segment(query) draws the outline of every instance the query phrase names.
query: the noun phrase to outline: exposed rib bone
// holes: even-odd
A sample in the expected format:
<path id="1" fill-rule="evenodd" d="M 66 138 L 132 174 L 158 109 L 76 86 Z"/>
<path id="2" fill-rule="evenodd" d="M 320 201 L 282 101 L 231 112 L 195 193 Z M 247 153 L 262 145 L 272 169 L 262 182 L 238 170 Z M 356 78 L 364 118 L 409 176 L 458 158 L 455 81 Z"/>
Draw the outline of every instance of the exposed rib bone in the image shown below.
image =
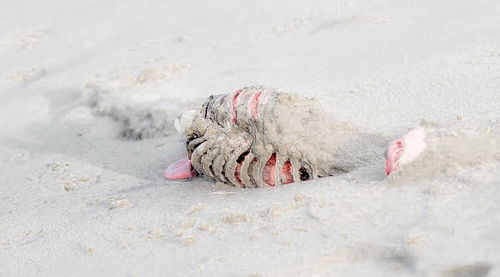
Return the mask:
<path id="1" fill-rule="evenodd" d="M 282 184 L 281 177 L 281 171 L 283 167 L 284 164 L 287 160 L 284 156 L 278 153 L 276 153 L 276 157 L 275 176 L 275 185 L 277 186 Z"/>
<path id="2" fill-rule="evenodd" d="M 258 169 L 255 168 L 257 168 L 259 160 L 258 157 L 254 157 L 250 162 L 247 172 L 253 187 L 255 188 L 259 187 L 257 185 L 257 181 L 255 178 L 254 171 Z"/>
<path id="3" fill-rule="evenodd" d="M 199 145 L 207 140 L 205 137 L 198 137 L 200 138 L 193 139 L 189 142 L 187 147 L 188 153 L 193 153 L 193 152 L 197 146 L 198 147 Z"/>
<path id="4" fill-rule="evenodd" d="M 312 165 L 310 166 L 312 174 L 312 179 L 318 179 L 319 177 L 318 170 L 316 166 L 314 165 Z"/>
<path id="5" fill-rule="evenodd" d="M 316 167 L 313 164 L 309 163 L 303 163 L 303 166 L 305 166 L 310 176 L 310 179 L 318 179 L 318 171 Z"/>
<path id="6" fill-rule="evenodd" d="M 227 181 L 224 175 L 224 169 L 225 161 L 223 156 L 222 155 L 217 155 L 213 161 L 212 170 L 212 171 L 216 179 L 223 182 L 227 182 Z"/>
<path id="7" fill-rule="evenodd" d="M 298 160 L 298 159 L 292 157 L 291 156 L 290 161 L 292 165 L 292 170 L 293 182 L 298 182 L 301 180 L 300 177 L 299 168 L 300 170 L 300 163 Z"/>
<path id="8" fill-rule="evenodd" d="M 220 152 L 219 148 L 211 147 L 202 158 L 201 160 L 203 171 L 204 175 L 205 174 L 210 178 L 215 179 L 212 169 L 213 160 L 218 156 Z"/>
<path id="9" fill-rule="evenodd" d="M 205 142 L 204 142 L 197 147 L 193 152 L 191 156 L 191 162 L 194 168 L 199 172 L 203 172 L 203 166 L 202 168 L 201 160 L 203 156 L 210 148 L 213 144 L 215 140 L 209 140 Z"/>
<path id="10" fill-rule="evenodd" d="M 225 175 L 227 180 L 228 180 L 236 186 L 241 186 L 240 182 L 237 180 L 236 175 L 237 161 L 240 156 L 245 152 L 249 150 L 249 145 L 244 145 L 234 150 L 230 157 L 226 163 L 225 168 Z"/>

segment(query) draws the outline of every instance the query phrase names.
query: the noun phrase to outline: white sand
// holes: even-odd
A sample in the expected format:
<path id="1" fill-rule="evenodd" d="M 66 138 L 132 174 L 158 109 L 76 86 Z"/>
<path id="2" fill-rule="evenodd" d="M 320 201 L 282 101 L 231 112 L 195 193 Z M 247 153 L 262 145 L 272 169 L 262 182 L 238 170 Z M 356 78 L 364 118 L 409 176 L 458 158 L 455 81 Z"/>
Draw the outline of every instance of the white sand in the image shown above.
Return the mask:
<path id="1" fill-rule="evenodd" d="M 246 85 L 263 84 L 320 98 L 337 118 L 396 137 L 423 120 L 446 126 L 494 124 L 500 120 L 500 2 L 495 0 L 417 1 L 284 1 L 53 1 L 3 1 L 0 10 L 0 231 L 0 276 L 453 276 L 500 276 L 500 162 L 472 163 L 460 169 L 459 174 L 409 180 L 385 179 L 382 171 L 359 170 L 349 174 L 270 189 L 237 189 L 202 178 L 187 182 L 162 180 L 163 168 L 184 153 L 184 145 L 172 131 L 172 116 L 211 94 L 230 92 Z"/>

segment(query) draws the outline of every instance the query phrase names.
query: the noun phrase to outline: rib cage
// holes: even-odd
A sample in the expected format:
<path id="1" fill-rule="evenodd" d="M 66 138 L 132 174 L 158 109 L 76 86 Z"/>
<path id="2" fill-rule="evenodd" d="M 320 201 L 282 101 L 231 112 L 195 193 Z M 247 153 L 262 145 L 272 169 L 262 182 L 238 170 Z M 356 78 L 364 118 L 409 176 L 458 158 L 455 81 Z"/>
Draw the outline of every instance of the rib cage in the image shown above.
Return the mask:
<path id="1" fill-rule="evenodd" d="M 215 180 L 236 186 L 250 188 L 272 186 L 307 180 L 351 170 L 352 165 L 337 162 L 346 156 L 348 150 L 345 146 L 348 140 L 359 136 L 356 130 L 345 124 L 338 124 L 323 115 L 310 99 L 262 87 L 247 87 L 229 94 L 211 96 L 203 103 L 200 113 L 194 116 L 187 131 L 187 149 L 192 165 L 197 172 Z M 328 122 L 335 132 L 323 125 Z"/>

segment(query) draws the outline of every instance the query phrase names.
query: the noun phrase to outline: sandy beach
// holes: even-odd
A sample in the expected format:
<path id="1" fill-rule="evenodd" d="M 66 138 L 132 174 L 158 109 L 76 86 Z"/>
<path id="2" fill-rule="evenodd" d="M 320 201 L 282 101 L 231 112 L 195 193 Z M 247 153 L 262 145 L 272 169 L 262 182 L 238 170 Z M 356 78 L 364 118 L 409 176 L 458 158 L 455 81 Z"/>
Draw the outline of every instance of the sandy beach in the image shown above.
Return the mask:
<path id="1" fill-rule="evenodd" d="M 0 8 L 0 198 L 0 276 L 233 276 L 256 277 L 293 276 L 385 276 L 473 277 L 500 276 L 500 160 L 493 156 L 470 155 L 452 171 L 441 169 L 409 178 L 385 177 L 383 164 L 321 179 L 268 188 L 248 189 L 237 188 L 202 177 L 189 180 L 165 180 L 162 175 L 165 168 L 185 154 L 185 141 L 174 129 L 174 118 L 182 111 L 199 108 L 202 101 L 212 94 L 228 93 L 249 85 L 265 85 L 316 99 L 333 118 L 395 139 L 419 124 L 443 128 L 480 127 L 497 133 L 500 126 L 500 2 L 492 0 L 424 1 L 371 0 L 271 1 L 95 1 L 48 1 L 8 1 Z M 415 165 L 414 172 L 428 172 L 434 165 Z"/>

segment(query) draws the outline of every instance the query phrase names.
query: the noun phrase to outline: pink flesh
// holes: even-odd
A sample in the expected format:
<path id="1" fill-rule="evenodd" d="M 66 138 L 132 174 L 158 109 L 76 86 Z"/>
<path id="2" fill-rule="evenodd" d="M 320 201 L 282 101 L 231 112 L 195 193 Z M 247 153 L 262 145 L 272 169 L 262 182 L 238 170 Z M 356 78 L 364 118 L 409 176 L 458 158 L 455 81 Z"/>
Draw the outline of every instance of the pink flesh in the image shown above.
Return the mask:
<path id="1" fill-rule="evenodd" d="M 261 90 L 253 95 L 248 105 L 249 110 L 252 118 L 257 118 L 259 111 L 259 99 L 262 93 Z"/>
<path id="2" fill-rule="evenodd" d="M 277 160 L 276 158 L 276 154 L 272 154 L 268 161 L 266 163 L 263 174 L 263 179 L 264 183 L 271 187 L 276 185 L 275 179 L 276 173 L 276 164 Z M 284 164 L 281 170 L 280 175 L 283 184 L 293 183 L 293 178 L 291 172 L 291 162 L 287 160 Z M 245 187 L 242 181 L 240 176 L 242 163 L 243 163 L 244 159 L 238 162 L 235 172 L 235 177 L 241 187 Z M 257 159 L 255 157 L 252 163 L 256 163 Z"/>
<path id="3" fill-rule="evenodd" d="M 240 186 L 240 187 L 244 188 L 245 186 L 242 181 L 240 175 L 242 165 L 243 161 L 239 162 L 238 161 L 235 172 L 235 177 Z"/>
<path id="4" fill-rule="evenodd" d="M 293 183 L 293 177 L 291 172 L 292 168 L 292 165 L 290 161 L 286 161 L 283 166 L 281 172 L 281 177 L 282 183 L 286 184 Z"/>
<path id="5" fill-rule="evenodd" d="M 238 96 L 241 94 L 242 90 L 238 90 L 234 92 L 232 102 L 232 122 L 236 124 L 237 122 L 237 112 Z"/>
<path id="6" fill-rule="evenodd" d="M 399 170 L 399 162 L 404 146 L 404 140 L 400 138 L 392 142 L 389 146 L 387 151 L 387 155 L 385 169 L 386 175 L 390 175 L 391 173 L 396 171 Z"/>
<path id="7" fill-rule="evenodd" d="M 268 161 L 267 162 L 264 168 L 263 179 L 264 181 L 267 185 L 272 187 L 276 185 L 275 183 L 276 165 L 276 154 L 272 154 Z"/>
<path id="8" fill-rule="evenodd" d="M 408 133 L 392 142 L 389 146 L 387 151 L 387 155 L 385 169 L 386 174 L 389 175 L 400 170 L 400 167 L 411 162 L 417 158 L 426 148 L 425 137 L 425 131 L 421 128 L 416 128 L 409 131 Z"/>
<path id="9" fill-rule="evenodd" d="M 165 179 L 186 179 L 194 177 L 198 174 L 197 173 L 192 167 L 190 160 L 186 157 L 185 157 L 168 166 L 163 175 Z"/>

